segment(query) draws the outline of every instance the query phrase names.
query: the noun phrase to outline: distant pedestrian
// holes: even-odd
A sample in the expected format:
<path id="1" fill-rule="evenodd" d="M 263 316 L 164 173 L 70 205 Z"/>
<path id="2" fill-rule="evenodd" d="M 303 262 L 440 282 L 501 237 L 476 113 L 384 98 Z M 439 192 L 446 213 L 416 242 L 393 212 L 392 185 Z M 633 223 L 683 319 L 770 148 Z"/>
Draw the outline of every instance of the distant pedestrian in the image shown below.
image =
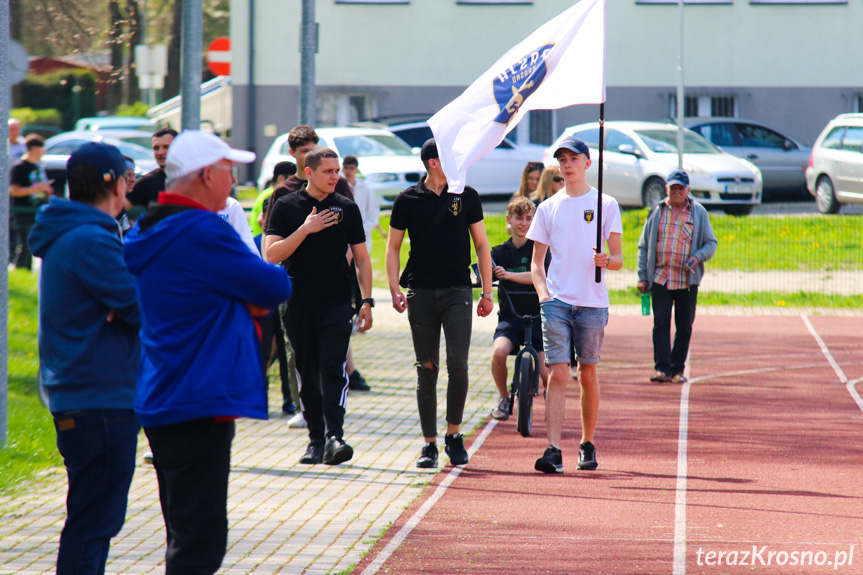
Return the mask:
<path id="1" fill-rule="evenodd" d="M 154 132 L 151 138 L 153 154 L 158 167 L 139 178 L 127 196 L 124 208 L 129 209 L 133 206 L 140 206 L 145 207 L 158 202 L 159 193 L 166 190 L 166 179 L 165 164 L 170 145 L 179 133 L 171 128 L 162 128 Z"/>
<path id="2" fill-rule="evenodd" d="M 366 181 L 365 177 L 361 175 L 359 168 L 359 161 L 356 156 L 348 155 L 342 161 L 342 174 L 349 184 L 354 195 L 354 201 L 358 206 L 363 218 L 363 225 L 366 236 L 366 241 L 369 254 L 372 250 L 372 232 L 376 229 L 386 240 L 386 233 L 380 225 L 380 205 L 377 197 Z"/>
<path id="3" fill-rule="evenodd" d="M 16 164 L 27 151 L 25 142 L 21 136 L 21 122 L 13 117 L 8 120 L 8 164 L 10 168 Z"/>
<path id="4" fill-rule="evenodd" d="M 653 339 L 655 372 L 649 380 L 656 382 L 686 383 L 684 372 L 696 310 L 698 288 L 704 273 L 704 263 L 714 255 L 717 243 L 706 209 L 689 195 L 689 175 L 681 170 L 675 170 L 668 176 L 666 186 L 667 198 L 652 208 L 645 222 L 638 246 L 638 290 L 642 293 L 651 292 L 654 318 Z M 670 330 L 672 307 L 674 308 L 675 332 L 673 347 L 671 345 Z"/>
<path id="5" fill-rule="evenodd" d="M 42 258 L 39 311 L 39 351 L 40 371 L 57 435 L 57 444 L 68 474 L 67 516 L 60 538 L 57 575 L 104 574 L 111 538 L 119 534 L 125 519 L 129 489 L 134 472 L 139 424 L 134 412 L 136 381 L 140 362 L 139 315 L 133 279 L 123 260 L 122 240 L 116 217 L 121 209 L 126 190 L 125 161 L 118 148 L 102 143 L 86 143 L 71 154 L 67 164 L 70 199 L 54 197 L 39 212 L 29 238 L 34 254 Z"/>
<path id="6" fill-rule="evenodd" d="M 263 233 L 262 222 L 263 218 L 267 211 L 265 207 L 269 205 L 269 201 L 275 188 L 283 182 L 289 177 L 296 174 L 297 168 L 295 163 L 288 161 L 277 162 L 273 169 L 272 180 L 271 185 L 259 193 L 256 198 L 249 216 L 249 222 L 253 237 Z"/>
<path id="7" fill-rule="evenodd" d="M 530 198 L 536 191 L 540 181 L 541 173 L 544 168 L 543 162 L 528 162 L 525 167 L 522 174 L 519 188 L 514 195 L 516 197 L 523 197 Z"/>
<path id="8" fill-rule="evenodd" d="M 598 363 L 608 317 L 608 296 L 604 275 L 606 269 L 619 270 L 623 265 L 621 236 L 622 226 L 618 205 L 614 197 L 603 195 L 601 236 L 607 244 L 608 251 L 596 252 L 598 191 L 587 183 L 585 174 L 591 163 L 588 146 L 577 137 L 563 139 L 554 154 L 565 182 L 565 189 L 539 205 L 527 237 L 535 242 L 531 267 L 533 280 L 540 300 L 544 346 L 550 374 L 546 398 L 546 421 L 549 446 L 535 464 L 536 470 L 548 473 L 563 472 L 561 436 L 565 413 L 566 387 L 570 380 L 570 359 L 577 359 L 577 377 L 580 386 L 582 433 L 579 449 L 578 469 L 596 469 L 597 463 L 593 440 L 597 419 L 600 395 L 596 367 Z M 553 256 L 547 273 L 543 263 L 549 249 Z M 595 267 L 602 268 L 601 282 L 595 283 Z M 571 358 L 571 346 L 576 356 Z"/>
<path id="9" fill-rule="evenodd" d="M 540 179 L 539 185 L 536 191 L 532 194 L 530 198 L 536 206 L 554 195 L 564 187 L 564 180 L 560 173 L 558 166 L 551 166 L 543 169 Z"/>
<path id="10" fill-rule="evenodd" d="M 386 266 L 393 307 L 400 313 L 407 311 L 414 345 L 417 376 L 417 402 L 424 443 L 416 467 L 433 468 L 438 467 L 437 430 L 437 383 L 440 367 L 440 336 L 442 327 L 446 338 L 447 394 L 445 449 L 452 465 L 465 465 L 470 460 L 460 431 L 468 389 L 468 356 L 471 336 L 473 296 L 470 277 L 471 239 L 476 251 L 482 287 L 476 315 L 487 317 L 493 310 L 491 259 L 481 203 L 476 190 L 467 186 L 461 194 L 450 193 L 435 140 L 431 139 L 423 144 L 420 155 L 428 174 L 416 184 L 401 192 L 393 204 L 386 254 Z M 400 251 L 406 231 L 410 239 L 409 259 L 399 279 Z M 406 295 L 400 288 L 407 288 Z"/>
<path id="11" fill-rule="evenodd" d="M 351 460 L 354 449 L 344 441 L 344 419 L 348 395 L 348 375 L 345 368 L 352 326 L 354 285 L 358 274 L 362 301 L 358 313 L 358 329 L 363 332 L 371 328 L 373 307 L 371 265 L 366 247 L 360 212 L 356 203 L 334 192 L 339 179 L 339 162 L 337 152 L 325 147 L 315 147 L 304 154 L 304 174 L 307 184 L 296 192 L 286 194 L 271 205 L 266 234 L 266 258 L 273 263 L 284 262 L 295 288 L 294 296 L 290 301 L 283 317 L 287 335 L 296 354 L 296 363 L 299 374 L 301 404 L 308 429 L 309 443 L 300 464 L 338 464 Z M 356 272 L 349 266 L 346 255 L 349 249 L 356 264 Z"/>
<path id="12" fill-rule="evenodd" d="M 217 136 L 188 129 L 174 139 L 166 158 L 167 189 L 127 235 L 124 257 L 135 280 L 142 317 L 142 355 L 136 409 L 152 450 L 167 534 L 166 574 L 212 574 L 220 567 L 226 550 L 228 530 L 227 503 L 231 448 L 237 417 L 267 418 L 267 399 L 260 363 L 260 349 L 254 317 L 263 315 L 290 296 L 291 286 L 284 269 L 265 263 L 242 242 L 232 227 L 215 213 L 224 208 L 234 182 L 232 163 L 251 163 L 254 153 L 232 149 Z"/>
<path id="13" fill-rule="evenodd" d="M 11 169 L 9 190 L 11 198 L 10 225 L 10 262 L 17 268 L 30 270 L 32 266 L 32 256 L 27 240 L 28 234 L 35 221 L 35 211 L 41 205 L 45 204 L 53 193 L 53 180 L 49 180 L 41 163 L 41 159 L 44 153 L 44 140 L 41 136 L 34 134 L 26 139 L 26 152 Z"/>

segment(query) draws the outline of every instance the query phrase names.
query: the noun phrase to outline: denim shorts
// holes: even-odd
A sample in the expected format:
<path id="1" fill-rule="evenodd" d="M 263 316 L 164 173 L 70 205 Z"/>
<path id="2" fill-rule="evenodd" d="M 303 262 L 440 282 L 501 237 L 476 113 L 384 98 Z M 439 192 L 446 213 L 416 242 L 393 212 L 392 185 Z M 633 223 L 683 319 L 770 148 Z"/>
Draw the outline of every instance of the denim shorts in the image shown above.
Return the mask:
<path id="1" fill-rule="evenodd" d="M 599 362 L 601 349 L 604 337 L 604 329 L 608 321 L 608 309 L 576 306 L 569 305 L 557 299 L 541 302 L 542 331 L 547 365 L 571 362 L 571 343 L 573 345 L 577 361 L 586 365 L 594 365 Z"/>

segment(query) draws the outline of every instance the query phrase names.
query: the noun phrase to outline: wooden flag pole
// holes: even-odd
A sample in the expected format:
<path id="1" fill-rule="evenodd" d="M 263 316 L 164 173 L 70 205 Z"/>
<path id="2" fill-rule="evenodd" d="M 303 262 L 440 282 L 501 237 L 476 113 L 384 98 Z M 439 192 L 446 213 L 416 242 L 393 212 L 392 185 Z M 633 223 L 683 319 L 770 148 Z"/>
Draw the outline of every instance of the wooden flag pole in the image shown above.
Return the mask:
<path id="1" fill-rule="evenodd" d="M 602 204 L 603 182 L 603 161 L 604 139 L 604 101 L 600 106 L 599 131 L 599 146 L 598 187 L 597 214 L 596 249 L 596 253 L 601 253 L 603 248 L 602 241 Z M 602 277 L 602 270 L 598 265 L 595 269 L 595 282 L 600 284 Z"/>

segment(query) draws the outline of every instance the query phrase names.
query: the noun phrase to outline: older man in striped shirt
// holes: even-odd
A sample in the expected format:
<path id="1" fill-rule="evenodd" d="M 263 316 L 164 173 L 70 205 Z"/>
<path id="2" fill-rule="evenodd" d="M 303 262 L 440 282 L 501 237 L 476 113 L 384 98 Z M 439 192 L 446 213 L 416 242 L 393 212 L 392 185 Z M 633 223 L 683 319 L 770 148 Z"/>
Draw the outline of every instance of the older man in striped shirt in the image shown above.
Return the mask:
<path id="1" fill-rule="evenodd" d="M 704 273 L 704 263 L 714 255 L 717 243 L 706 209 L 689 196 L 690 189 L 688 173 L 676 169 L 668 176 L 666 186 L 667 198 L 652 208 L 645 222 L 638 246 L 638 290 L 642 293 L 651 292 L 654 317 L 653 337 L 655 372 L 650 380 L 654 382 L 685 383 L 684 370 L 689 348 L 696 307 L 698 288 Z M 672 306 L 675 318 L 675 335 L 672 347 L 670 333 Z"/>

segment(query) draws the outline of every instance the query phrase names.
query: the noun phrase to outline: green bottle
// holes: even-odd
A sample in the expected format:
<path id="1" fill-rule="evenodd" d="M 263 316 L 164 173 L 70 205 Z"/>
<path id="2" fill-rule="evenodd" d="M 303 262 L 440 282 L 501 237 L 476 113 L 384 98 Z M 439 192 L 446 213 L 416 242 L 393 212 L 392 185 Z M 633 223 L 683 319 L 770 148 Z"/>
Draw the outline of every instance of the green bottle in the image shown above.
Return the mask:
<path id="1" fill-rule="evenodd" d="M 651 311 L 651 298 L 650 293 L 651 292 L 647 291 L 641 295 L 641 313 L 644 317 L 650 315 Z"/>

